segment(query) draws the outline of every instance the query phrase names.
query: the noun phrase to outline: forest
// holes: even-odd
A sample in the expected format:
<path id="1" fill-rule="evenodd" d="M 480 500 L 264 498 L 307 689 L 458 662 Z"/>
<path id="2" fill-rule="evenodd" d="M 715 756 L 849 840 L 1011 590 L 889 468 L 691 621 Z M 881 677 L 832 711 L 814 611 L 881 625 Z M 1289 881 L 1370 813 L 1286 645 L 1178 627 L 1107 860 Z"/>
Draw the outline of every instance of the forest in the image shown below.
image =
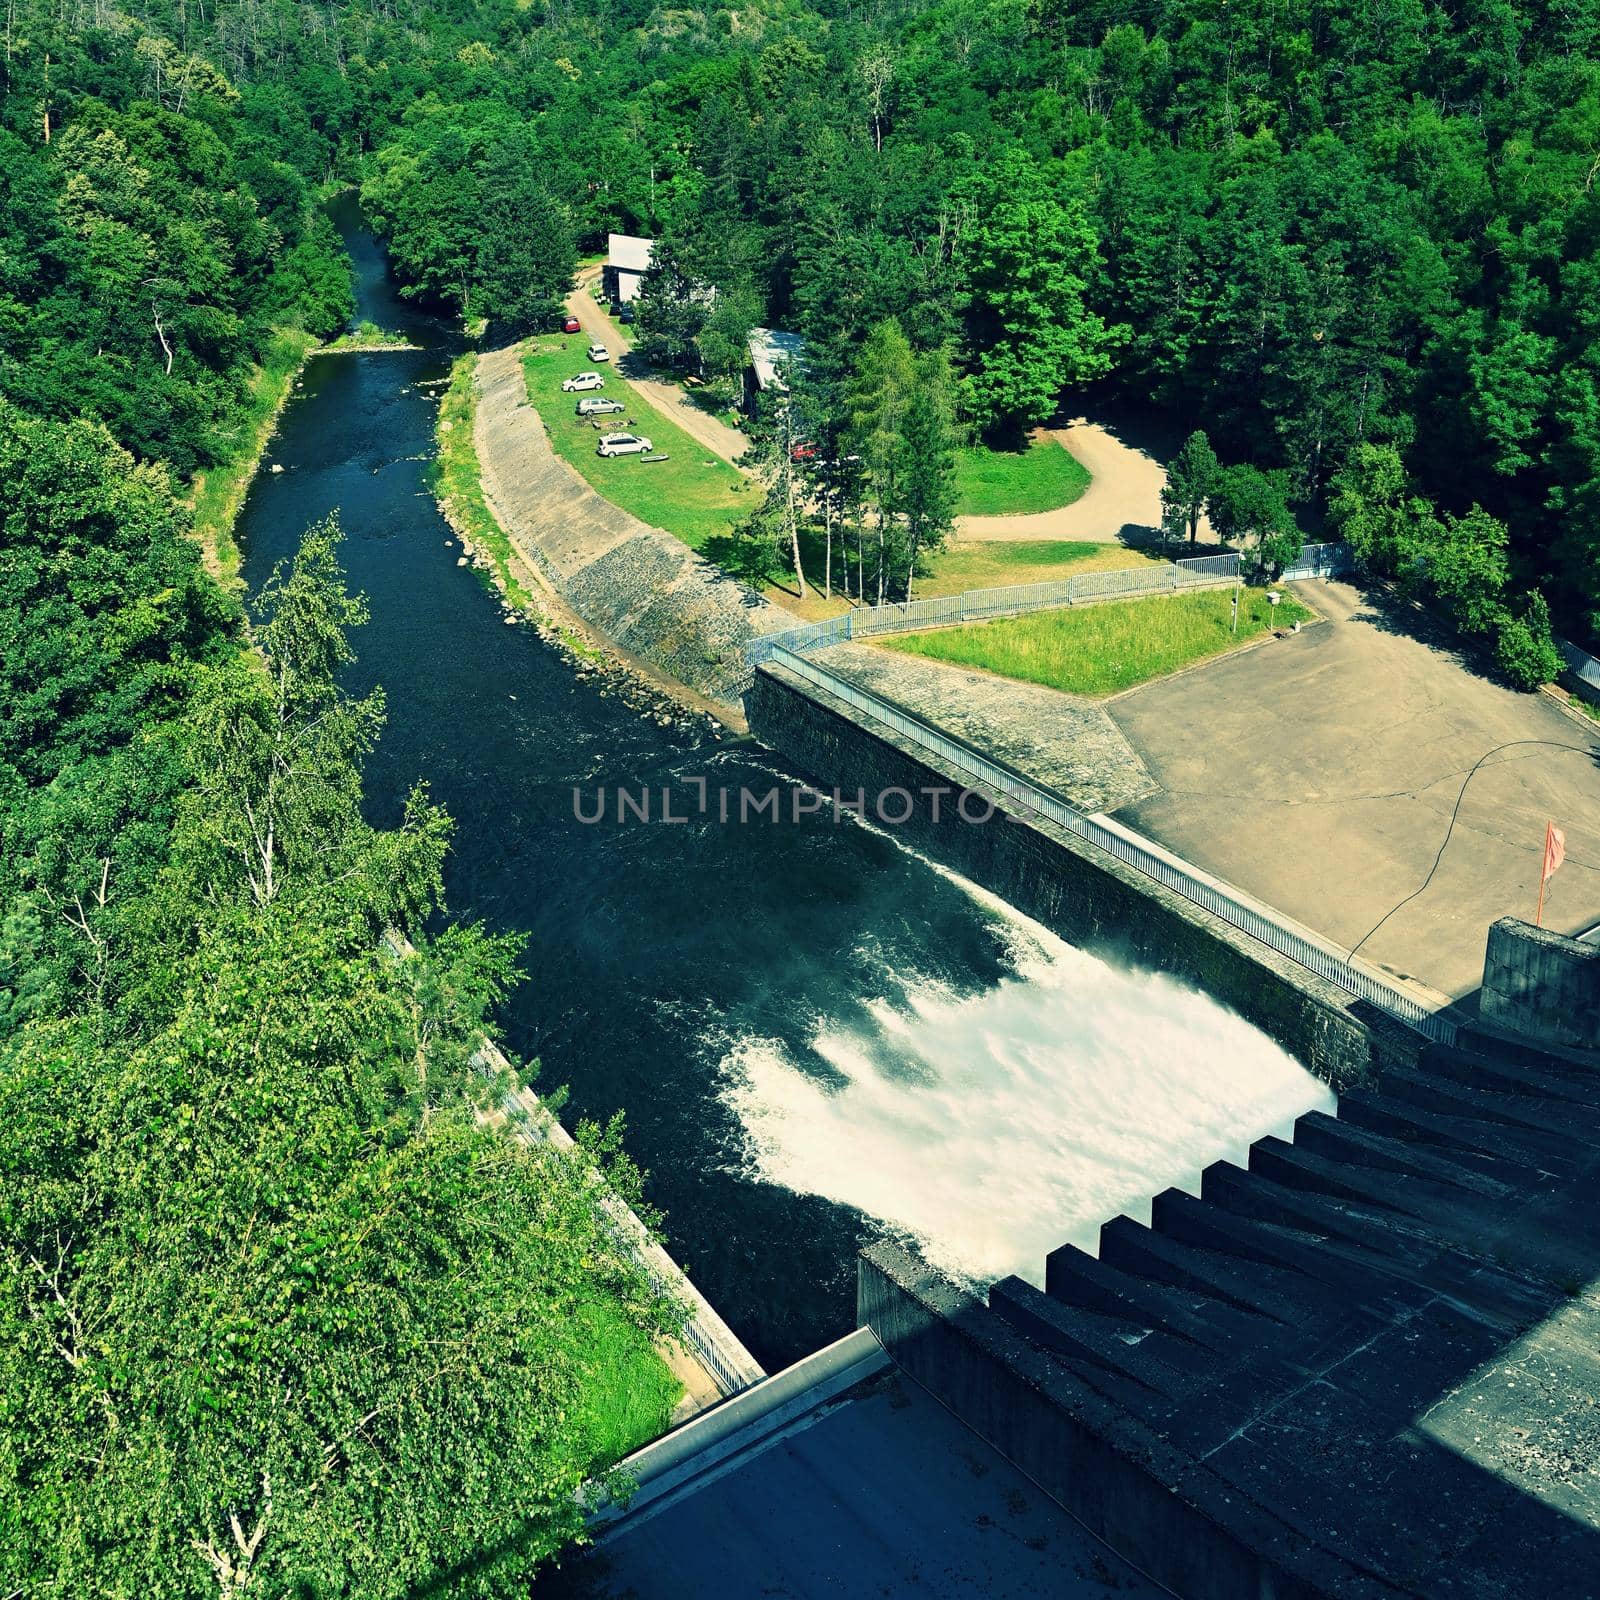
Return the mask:
<path id="1" fill-rule="evenodd" d="M 1006 439 L 1084 404 L 1144 408 L 1190 439 L 1172 473 L 1171 530 L 1180 537 L 1200 506 L 1262 544 L 1298 525 L 1348 538 L 1368 568 L 1438 607 L 1520 684 L 1551 675 L 1551 628 L 1593 646 L 1600 631 L 1600 16 L 1598 0 L 899 0 L 759 0 L 739 9 L 667 9 L 639 0 L 146 0 L 19 0 L 7 6 L 0 94 L 0 1398 L 0 1594 L 231 1595 L 254 1573 L 267 1593 L 394 1595 L 467 1560 L 496 1528 L 529 1535 L 460 1579 L 459 1593 L 508 1593 L 574 1530 L 569 1493 L 605 1450 L 575 1419 L 588 1374 L 568 1332 L 574 1307 L 602 1305 L 643 1342 L 670 1314 L 601 1244 L 581 1180 L 480 1131 L 470 1047 L 516 974 L 517 952 L 439 913 L 449 822 L 419 791 L 402 830 L 373 830 L 360 815 L 360 762 L 381 731 L 382 703 L 340 689 L 363 611 L 339 577 L 337 527 L 321 527 L 251 609 L 209 577 L 190 536 L 193 477 L 235 452 L 252 376 L 284 328 L 326 336 L 350 315 L 349 273 L 321 200 L 355 185 L 411 293 L 498 334 L 545 327 L 575 267 L 615 230 L 659 240 L 639 327 L 655 357 L 731 385 L 752 325 L 798 330 L 812 351 L 792 409 L 754 429 L 779 487 L 747 531 L 753 573 L 795 546 L 794 504 L 873 499 L 879 537 L 904 543 L 905 584 L 949 520 L 949 440 Z M 793 447 L 799 429 L 842 468 L 819 497 Z M 637 1185 L 610 1129 L 588 1141 L 625 1193 Z M 397 964 L 377 944 L 385 926 L 410 930 L 420 954 Z M 881 556 L 855 592 L 875 600 L 894 566 Z"/>
<path id="2" fill-rule="evenodd" d="M 144 25 L 215 62 L 237 93 L 256 151 L 309 182 L 356 180 L 414 292 L 511 327 L 537 325 L 564 285 L 575 254 L 601 249 L 608 229 L 657 236 L 664 246 L 643 331 L 718 379 L 732 376 L 752 323 L 793 328 L 811 339 L 822 414 L 843 420 L 857 356 L 871 331 L 892 319 L 919 358 L 949 363 L 951 419 L 960 430 L 1001 436 L 1049 417 L 1068 396 L 1152 407 L 1182 432 L 1203 426 L 1220 462 L 1263 472 L 1309 530 L 1345 533 L 1375 569 L 1428 592 L 1467 630 L 1547 605 L 1562 629 L 1592 642 L 1600 582 L 1594 531 L 1600 495 L 1599 105 L 1596 7 L 1386 0 L 1325 5 L 1159 0 L 1133 8 L 1027 0 L 956 0 L 875 7 L 764 4 L 735 12 L 592 4 L 304 7 L 284 0 L 247 0 L 202 12 L 153 7 Z M 38 99 L 36 50 L 28 58 L 30 104 Z"/>

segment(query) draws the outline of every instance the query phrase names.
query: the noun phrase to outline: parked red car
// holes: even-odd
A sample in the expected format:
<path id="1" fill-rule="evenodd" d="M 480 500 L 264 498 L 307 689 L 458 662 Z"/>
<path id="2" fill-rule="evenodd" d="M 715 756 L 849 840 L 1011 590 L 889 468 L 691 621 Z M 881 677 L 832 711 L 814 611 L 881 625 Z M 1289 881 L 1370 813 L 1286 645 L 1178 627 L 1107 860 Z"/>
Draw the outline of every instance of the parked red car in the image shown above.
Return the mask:
<path id="1" fill-rule="evenodd" d="M 562 325 L 562 331 L 567 334 L 573 334 L 581 331 L 581 325 L 578 319 L 573 316 L 567 316 Z"/>
<path id="2" fill-rule="evenodd" d="M 795 445 L 791 449 L 791 459 L 796 462 L 810 461 L 816 458 L 818 454 L 817 446 L 813 443 L 808 442 Z"/>

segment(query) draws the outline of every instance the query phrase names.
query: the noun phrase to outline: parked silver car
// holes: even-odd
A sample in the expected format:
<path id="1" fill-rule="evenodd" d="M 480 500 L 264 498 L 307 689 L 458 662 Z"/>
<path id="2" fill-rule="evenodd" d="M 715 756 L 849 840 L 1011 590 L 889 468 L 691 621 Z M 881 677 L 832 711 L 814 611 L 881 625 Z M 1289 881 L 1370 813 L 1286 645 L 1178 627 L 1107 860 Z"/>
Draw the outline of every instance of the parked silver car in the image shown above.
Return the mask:
<path id="1" fill-rule="evenodd" d="M 628 433 L 619 432 L 601 435 L 597 445 L 597 454 L 602 457 L 615 457 L 624 455 L 649 453 L 654 447 L 649 438 Z"/>
<path id="2" fill-rule="evenodd" d="M 563 382 L 562 387 L 563 392 L 577 392 L 602 389 L 605 381 L 597 372 L 587 371 L 579 373 Z"/>
<path id="3" fill-rule="evenodd" d="M 603 397 L 592 397 L 579 400 L 576 407 L 576 414 L 581 417 L 618 413 L 627 409 L 619 400 Z"/>

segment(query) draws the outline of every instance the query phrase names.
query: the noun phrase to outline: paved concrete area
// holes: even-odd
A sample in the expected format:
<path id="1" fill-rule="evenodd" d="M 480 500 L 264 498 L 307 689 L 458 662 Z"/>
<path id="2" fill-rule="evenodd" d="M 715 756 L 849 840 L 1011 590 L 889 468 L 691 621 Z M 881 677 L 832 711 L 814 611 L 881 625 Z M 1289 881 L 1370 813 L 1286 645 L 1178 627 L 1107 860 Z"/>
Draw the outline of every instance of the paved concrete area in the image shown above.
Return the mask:
<path id="1" fill-rule="evenodd" d="M 1480 986 L 1488 926 L 1505 913 L 1533 918 L 1546 819 L 1566 829 L 1567 863 L 1549 885 L 1545 925 L 1573 935 L 1600 921 L 1600 737 L 1542 696 L 1518 695 L 1476 674 L 1444 639 L 1425 635 L 1422 614 L 1340 583 L 1293 586 L 1330 621 L 1289 638 L 1113 699 L 1106 707 L 1150 772 L 1158 791 L 1117 811 L 1120 818 L 1186 857 L 1373 962 L 1459 998 Z"/>
<path id="2" fill-rule="evenodd" d="M 1145 544 L 1158 538 L 1161 521 L 1160 493 L 1166 482 L 1165 466 L 1152 452 L 1128 440 L 1117 427 L 1079 417 L 1063 428 L 1044 430 L 1079 460 L 1092 476 L 1089 488 L 1070 506 L 1035 514 L 966 516 L 956 519 L 956 536 L 964 540 L 1056 540 Z M 1218 543 L 1208 521 L 1202 517 L 1199 534 L 1201 544 Z"/>
<path id="3" fill-rule="evenodd" d="M 554 453 L 538 413 L 529 405 L 518 349 L 510 347 L 481 355 L 476 371 L 478 398 L 474 435 L 484 492 L 492 512 L 518 551 L 585 622 L 623 649 L 731 712 L 747 675 L 743 648 L 752 635 L 794 627 L 798 621 L 696 554 L 670 533 L 652 528 L 603 497 Z"/>
<path id="4" fill-rule="evenodd" d="M 1093 702 L 1039 687 L 862 643 L 831 648 L 819 662 L 829 671 L 903 707 L 945 731 L 972 744 L 987 755 L 1054 789 L 1072 805 L 1085 812 L 1112 811 L 1152 793 L 1156 787 L 1143 763 L 1105 710 Z"/>
<path id="5" fill-rule="evenodd" d="M 908 1380 L 891 1373 L 867 1383 L 766 1446 L 622 1525 L 592 1553 L 539 1580 L 539 1597 L 587 1596 L 597 1600 L 707 1600 L 713 1596 L 857 1597 L 986 1597 L 996 1600 L 1153 1600 L 1160 1592 L 1097 1541 L 1006 1461 Z"/>
<path id="6" fill-rule="evenodd" d="M 578 285 L 568 297 L 565 304 L 589 337 L 605 344 L 612 355 L 614 368 L 638 393 L 712 453 L 736 466 L 748 445 L 743 433 L 700 408 L 679 385 L 659 376 L 635 350 L 627 330 L 594 301 L 589 286 L 599 274 L 598 267 L 581 276 Z"/>

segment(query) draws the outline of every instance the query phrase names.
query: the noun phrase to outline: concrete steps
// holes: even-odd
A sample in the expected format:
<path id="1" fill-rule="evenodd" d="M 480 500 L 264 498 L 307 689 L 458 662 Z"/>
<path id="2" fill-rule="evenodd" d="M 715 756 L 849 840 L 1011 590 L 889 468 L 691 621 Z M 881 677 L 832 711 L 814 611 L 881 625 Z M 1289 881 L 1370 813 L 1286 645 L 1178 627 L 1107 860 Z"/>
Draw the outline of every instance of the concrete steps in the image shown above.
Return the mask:
<path id="1" fill-rule="evenodd" d="M 1013 1397 L 996 1410 L 966 1379 L 944 1398 L 969 1397 L 968 1421 L 1038 1476 L 1074 1510 L 1180 1594 L 1225 1600 L 1256 1591 L 1282 1597 L 1450 1596 L 1486 1600 L 1559 1593 L 1600 1598 L 1600 1477 L 1593 1395 L 1600 1391 L 1600 1073 L 1536 1050 L 1503 1053 L 1432 1046 L 1418 1062 L 1344 1095 L 1338 1115 L 1303 1115 L 1290 1138 L 1257 1140 L 1245 1164 L 1219 1162 L 1205 1171 L 1198 1195 L 1172 1189 L 1154 1197 L 1148 1226 L 1123 1215 L 1103 1225 L 1098 1256 L 1066 1244 L 1046 1258 L 1044 1291 L 1013 1277 L 993 1286 L 986 1304 L 940 1311 Z M 1157 1497 L 1126 1507 L 1106 1487 L 1140 1482 Z M 1047 1453 L 1054 1437 L 1071 1471 Z"/>

